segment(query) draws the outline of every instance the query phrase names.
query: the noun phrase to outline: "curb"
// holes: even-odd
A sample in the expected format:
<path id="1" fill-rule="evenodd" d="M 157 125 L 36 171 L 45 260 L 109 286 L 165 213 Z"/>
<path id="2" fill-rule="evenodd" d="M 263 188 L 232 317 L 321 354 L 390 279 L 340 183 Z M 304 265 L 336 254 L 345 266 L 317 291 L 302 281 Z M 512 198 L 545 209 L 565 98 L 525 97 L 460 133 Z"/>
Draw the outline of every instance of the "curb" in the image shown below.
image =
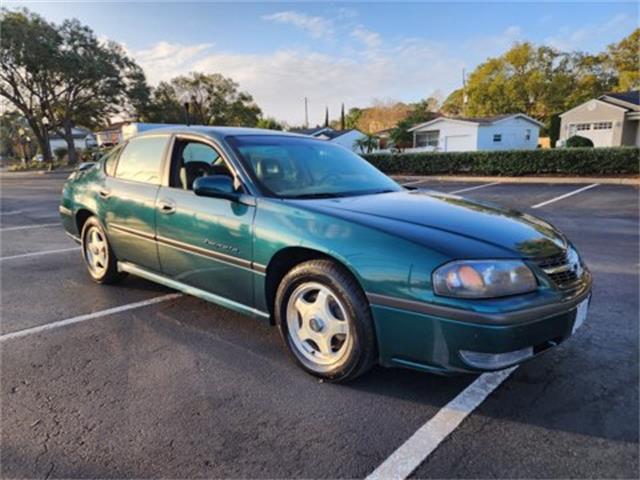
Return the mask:
<path id="1" fill-rule="evenodd" d="M 19 177 L 39 175 L 67 174 L 69 174 L 75 170 L 74 168 L 69 169 L 65 168 L 66 169 L 58 169 L 50 171 L 46 170 L 31 170 L 11 172 L 9 171 L 0 171 L 0 178 L 7 177 Z"/>
<path id="2" fill-rule="evenodd" d="M 541 177 L 504 177 L 482 176 L 426 176 L 394 175 L 393 178 L 401 183 L 413 182 L 428 181 L 490 183 L 543 184 L 603 184 L 640 186 L 640 177 Z"/>

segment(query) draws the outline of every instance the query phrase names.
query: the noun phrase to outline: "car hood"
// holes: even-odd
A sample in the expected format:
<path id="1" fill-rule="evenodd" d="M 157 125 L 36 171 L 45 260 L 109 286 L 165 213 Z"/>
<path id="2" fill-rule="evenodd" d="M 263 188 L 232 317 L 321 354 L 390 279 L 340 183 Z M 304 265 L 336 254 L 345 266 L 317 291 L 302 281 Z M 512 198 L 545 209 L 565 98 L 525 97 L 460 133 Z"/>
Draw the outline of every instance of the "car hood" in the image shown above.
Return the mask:
<path id="1" fill-rule="evenodd" d="M 367 225 L 461 258 L 507 256 L 536 258 L 557 255 L 566 248 L 567 242 L 564 236 L 550 224 L 530 215 L 453 195 L 423 190 L 411 190 L 399 192 L 325 199 L 299 200 L 293 202 L 300 206 Z"/>

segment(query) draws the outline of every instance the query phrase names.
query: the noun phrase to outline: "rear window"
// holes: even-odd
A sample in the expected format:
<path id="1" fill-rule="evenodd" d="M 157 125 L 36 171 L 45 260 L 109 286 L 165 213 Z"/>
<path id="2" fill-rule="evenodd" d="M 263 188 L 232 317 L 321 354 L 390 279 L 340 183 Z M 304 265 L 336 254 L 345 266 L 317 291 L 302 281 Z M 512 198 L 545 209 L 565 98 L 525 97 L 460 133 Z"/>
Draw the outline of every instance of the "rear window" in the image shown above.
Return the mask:
<path id="1" fill-rule="evenodd" d="M 165 150 L 169 137 L 164 135 L 160 136 L 153 136 L 136 138 L 129 141 L 120 155 L 117 164 L 115 177 L 145 183 L 160 184 L 161 178 L 161 172 Z"/>

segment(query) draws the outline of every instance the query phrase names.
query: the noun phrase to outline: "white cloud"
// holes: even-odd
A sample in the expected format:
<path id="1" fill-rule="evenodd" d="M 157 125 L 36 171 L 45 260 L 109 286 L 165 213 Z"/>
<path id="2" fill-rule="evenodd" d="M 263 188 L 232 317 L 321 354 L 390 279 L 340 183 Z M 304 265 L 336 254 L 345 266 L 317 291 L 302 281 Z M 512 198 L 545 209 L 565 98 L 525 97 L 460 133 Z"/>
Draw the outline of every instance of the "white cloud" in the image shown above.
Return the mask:
<path id="1" fill-rule="evenodd" d="M 376 98 L 389 98 L 408 101 L 418 100 L 437 88 L 448 91 L 456 87 L 461 64 L 449 59 L 430 47 L 416 42 L 407 42 L 380 52 L 375 58 L 366 57 L 358 58 L 329 55 L 306 50 L 280 50 L 266 55 L 222 53 L 208 55 L 194 64 L 193 69 L 200 71 L 215 71 L 231 77 L 252 94 L 265 113 L 293 124 L 302 124 L 304 115 L 303 98 L 308 96 L 310 104 L 310 122 L 313 124 L 323 122 L 324 108 L 328 104 L 332 116 L 337 116 L 342 102 L 349 108 L 355 106 L 367 106 Z"/>
<path id="2" fill-rule="evenodd" d="M 380 35 L 376 32 L 370 31 L 363 27 L 359 26 L 352 31 L 350 35 L 358 40 L 368 48 L 376 48 L 381 45 L 382 41 Z"/>
<path id="3" fill-rule="evenodd" d="M 349 56 L 338 54 L 328 54 L 306 49 L 282 49 L 264 54 L 247 54 L 231 52 L 214 52 L 210 44 L 186 45 L 161 42 L 147 49 L 132 53 L 144 70 L 150 82 L 154 84 L 191 71 L 216 72 L 232 78 L 239 83 L 241 88 L 251 93 L 265 114 L 295 124 L 301 124 L 304 119 L 303 98 L 309 98 L 311 124 L 321 123 L 324 118 L 324 107 L 328 105 L 332 117 L 338 117 L 341 102 L 348 108 L 355 106 L 363 107 L 371 104 L 374 99 L 383 98 L 407 101 L 415 101 L 438 89 L 449 91 L 457 87 L 462 63 L 450 57 L 440 45 L 427 43 L 419 39 L 406 39 L 378 49 L 373 56 L 368 49 L 350 52 Z"/>
<path id="4" fill-rule="evenodd" d="M 486 58 L 489 57 L 494 57 L 503 53 L 515 43 L 524 40 L 524 36 L 521 27 L 514 25 L 510 25 L 501 32 L 495 35 L 490 35 L 481 37 L 477 37 L 465 42 L 464 46 L 467 53 L 472 53 L 474 57 Z"/>
<path id="5" fill-rule="evenodd" d="M 148 49 L 130 52 L 142 67 L 151 83 L 155 84 L 161 81 L 165 81 L 179 75 L 183 75 L 189 73 L 194 62 L 214 46 L 212 44 L 206 43 L 190 45 L 175 44 L 163 41 L 157 43 Z"/>
<path id="6" fill-rule="evenodd" d="M 604 23 L 594 24 L 588 24 L 576 29 L 572 29 L 567 27 L 562 27 L 558 29 L 558 35 L 552 36 L 545 39 L 545 43 L 562 51 L 588 50 L 591 43 L 595 40 L 600 44 L 603 36 L 609 36 L 612 34 L 620 39 L 637 27 L 636 23 L 637 19 L 624 14 L 619 14 L 614 16 Z"/>
<path id="7" fill-rule="evenodd" d="M 283 11 L 261 17 L 265 20 L 277 23 L 289 24 L 306 31 L 314 38 L 327 38 L 333 35 L 332 22 L 324 17 L 316 16 L 312 16 L 294 11 Z"/>

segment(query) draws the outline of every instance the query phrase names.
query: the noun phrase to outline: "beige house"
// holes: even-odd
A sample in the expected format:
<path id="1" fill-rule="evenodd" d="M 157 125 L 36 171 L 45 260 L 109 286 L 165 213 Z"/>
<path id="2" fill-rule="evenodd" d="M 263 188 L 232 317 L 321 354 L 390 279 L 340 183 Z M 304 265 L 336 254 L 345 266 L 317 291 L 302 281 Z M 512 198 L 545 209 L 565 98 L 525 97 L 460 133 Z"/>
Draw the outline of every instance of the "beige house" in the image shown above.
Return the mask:
<path id="1" fill-rule="evenodd" d="M 560 115 L 561 125 L 559 144 L 562 145 L 570 137 L 577 135 L 588 138 L 592 141 L 595 147 L 634 146 L 640 146 L 640 91 L 629 91 L 618 93 L 610 93 L 588 101 Z"/>

